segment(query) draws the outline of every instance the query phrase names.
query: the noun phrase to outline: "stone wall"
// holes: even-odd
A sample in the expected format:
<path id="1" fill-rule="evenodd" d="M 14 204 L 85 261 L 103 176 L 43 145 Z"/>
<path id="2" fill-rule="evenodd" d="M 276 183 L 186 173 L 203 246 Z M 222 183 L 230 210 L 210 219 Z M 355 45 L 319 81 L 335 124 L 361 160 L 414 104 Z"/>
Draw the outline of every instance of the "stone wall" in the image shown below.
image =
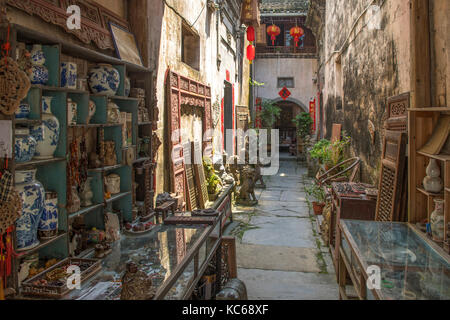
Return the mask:
<path id="1" fill-rule="evenodd" d="M 387 98 L 410 91 L 410 35 L 409 31 L 410 17 L 409 1 L 400 0 L 379 1 L 355 0 L 326 1 L 325 41 L 322 53 L 325 83 L 323 90 L 324 120 L 323 131 L 326 137 L 330 138 L 333 123 L 343 123 L 343 129 L 352 137 L 351 154 L 361 157 L 363 163 L 361 173 L 362 182 L 377 183 L 383 138 L 382 131 Z M 376 128 L 376 141 L 372 146 L 368 127 L 368 120 L 373 122 Z M 379 11 L 368 8 L 371 3 L 379 4 Z"/>

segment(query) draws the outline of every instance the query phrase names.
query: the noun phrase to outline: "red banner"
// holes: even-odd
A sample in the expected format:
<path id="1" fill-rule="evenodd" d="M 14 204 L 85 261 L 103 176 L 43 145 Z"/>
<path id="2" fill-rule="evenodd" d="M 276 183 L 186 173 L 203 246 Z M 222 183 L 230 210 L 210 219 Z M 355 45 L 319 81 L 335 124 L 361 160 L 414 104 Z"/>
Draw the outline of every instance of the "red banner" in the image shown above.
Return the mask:
<path id="1" fill-rule="evenodd" d="M 313 120 L 313 131 L 316 131 L 316 99 L 315 99 L 311 101 L 310 100 L 310 104 L 309 109 L 311 117 Z"/>
<path id="2" fill-rule="evenodd" d="M 262 107 L 262 99 L 260 98 L 256 98 L 255 105 L 255 121 L 254 128 L 262 128 L 262 121 L 261 117 Z"/>

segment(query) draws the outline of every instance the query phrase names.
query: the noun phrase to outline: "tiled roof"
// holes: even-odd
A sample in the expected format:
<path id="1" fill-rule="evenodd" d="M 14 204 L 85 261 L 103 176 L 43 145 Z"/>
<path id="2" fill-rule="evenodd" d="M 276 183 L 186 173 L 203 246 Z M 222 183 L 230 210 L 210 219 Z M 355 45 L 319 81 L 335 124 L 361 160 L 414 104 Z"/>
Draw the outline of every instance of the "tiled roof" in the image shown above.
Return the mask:
<path id="1" fill-rule="evenodd" d="M 261 9 L 261 13 L 292 13 L 307 14 L 309 6 L 309 0 L 262 0 Z"/>

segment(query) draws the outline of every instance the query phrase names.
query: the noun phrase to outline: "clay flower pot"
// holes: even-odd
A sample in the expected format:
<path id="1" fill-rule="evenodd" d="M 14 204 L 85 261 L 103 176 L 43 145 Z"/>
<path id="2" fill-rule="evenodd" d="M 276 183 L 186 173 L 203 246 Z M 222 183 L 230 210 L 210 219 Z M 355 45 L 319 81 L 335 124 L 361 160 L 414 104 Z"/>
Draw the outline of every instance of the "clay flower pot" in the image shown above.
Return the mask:
<path id="1" fill-rule="evenodd" d="M 322 215 L 323 210 L 325 206 L 325 203 L 313 202 L 313 206 L 314 214 L 317 215 Z"/>

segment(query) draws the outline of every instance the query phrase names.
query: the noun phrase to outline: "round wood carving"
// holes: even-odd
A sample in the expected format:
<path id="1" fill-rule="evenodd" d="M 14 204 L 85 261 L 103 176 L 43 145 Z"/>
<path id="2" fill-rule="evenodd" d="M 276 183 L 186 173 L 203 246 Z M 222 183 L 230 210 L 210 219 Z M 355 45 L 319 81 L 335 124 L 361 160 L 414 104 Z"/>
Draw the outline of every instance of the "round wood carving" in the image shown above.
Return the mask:
<path id="1" fill-rule="evenodd" d="M 14 115 L 22 100 L 26 97 L 31 86 L 30 80 L 24 71 L 20 70 L 19 66 L 12 58 L 8 57 L 6 65 L 4 58 L 0 59 L 0 111 L 6 115 Z"/>

